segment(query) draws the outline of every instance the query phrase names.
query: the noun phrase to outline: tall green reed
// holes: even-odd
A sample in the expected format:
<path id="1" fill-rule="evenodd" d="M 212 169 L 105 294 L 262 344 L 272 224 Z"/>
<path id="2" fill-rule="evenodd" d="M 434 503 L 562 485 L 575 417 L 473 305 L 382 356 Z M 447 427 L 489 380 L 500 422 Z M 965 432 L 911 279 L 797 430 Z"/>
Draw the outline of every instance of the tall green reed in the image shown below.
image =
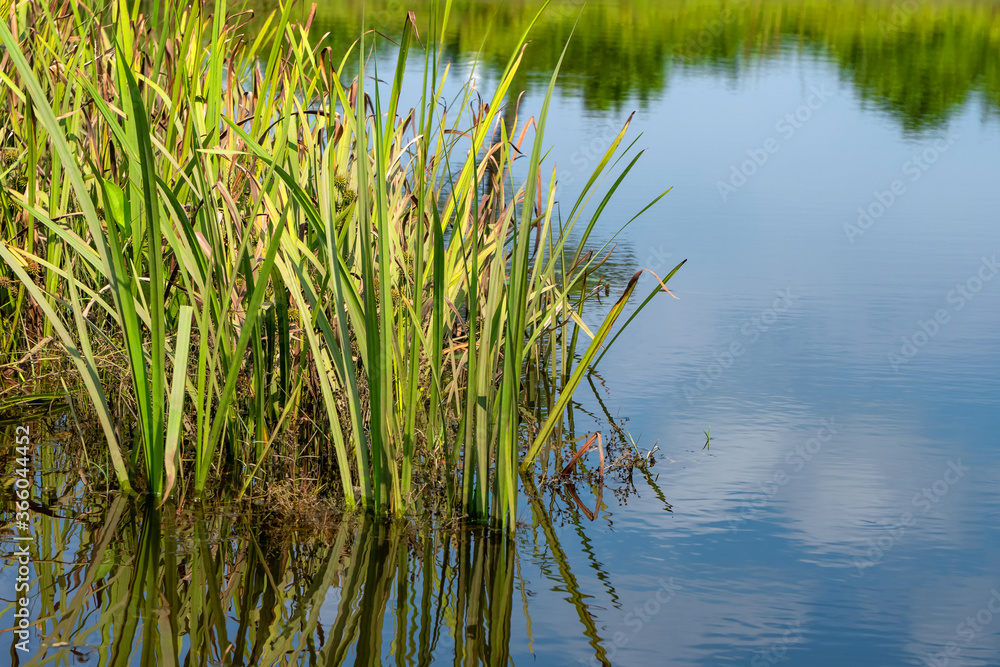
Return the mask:
<path id="1" fill-rule="evenodd" d="M 597 354 L 615 339 L 608 336 L 637 284 L 636 273 L 593 335 L 581 317 L 609 244 L 584 252 L 599 218 L 639 156 L 626 161 L 587 219 L 588 205 L 619 162 L 625 123 L 563 220 L 556 215 L 554 176 L 543 176 L 545 118 L 560 67 L 555 68 L 538 117 L 523 117 L 514 85 L 531 25 L 521 35 L 492 97 L 484 101 L 467 81 L 455 104 L 443 109 L 436 103 L 449 88 L 443 41 L 451 4 L 433 5 L 430 33 L 420 38 L 413 15 L 406 16 L 391 76 L 378 72 L 386 46 L 363 34 L 342 59 L 310 41 L 309 26 L 290 23 L 290 5 L 271 15 L 251 42 L 224 0 L 156 13 L 155 22 L 121 0 L 91 7 L 58 1 L 51 6 L 18 5 L 21 20 L 50 19 L 37 30 L 19 34 L 0 28 L 17 79 L 4 80 L 12 135 L 30 143 L 43 169 L 28 167 L 32 187 L 5 194 L 23 210 L 28 227 L 0 245 L 0 257 L 73 361 L 102 426 L 120 486 L 143 487 L 165 499 L 178 483 L 186 495 L 207 496 L 228 471 L 235 471 L 244 490 L 309 463 L 330 477 L 347 505 L 395 515 L 435 507 L 510 528 L 515 522 L 519 476 L 531 469 Z M 552 373 L 559 394 L 528 450 L 524 382 L 529 367 Z M 423 78 L 419 100 L 408 111 L 402 104 L 407 65 L 416 60 L 423 45 Z M 514 178 L 513 161 L 524 156 L 526 177 Z M 369 89 L 369 72 L 385 86 Z M 353 82 L 341 80 L 358 62 Z"/>

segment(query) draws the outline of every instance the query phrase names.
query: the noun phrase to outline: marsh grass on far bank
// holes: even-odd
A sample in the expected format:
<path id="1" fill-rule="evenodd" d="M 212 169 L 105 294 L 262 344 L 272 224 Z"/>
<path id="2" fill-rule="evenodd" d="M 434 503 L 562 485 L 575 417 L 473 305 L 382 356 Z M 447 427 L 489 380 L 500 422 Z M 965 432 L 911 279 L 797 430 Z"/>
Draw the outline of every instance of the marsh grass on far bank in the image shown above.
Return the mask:
<path id="1" fill-rule="evenodd" d="M 640 157 L 619 152 L 628 124 L 615 138 L 575 202 L 556 213 L 554 170 L 542 166 L 544 126 L 558 65 L 541 109 L 531 117 L 520 108 L 512 87 L 531 25 L 517 43 L 490 99 L 483 99 L 468 81 L 454 104 L 438 105 L 449 73 L 440 48 L 451 4 L 432 5 L 429 34 L 417 34 L 413 15 L 406 16 L 398 46 L 363 33 L 347 55 L 312 46 L 309 22 L 292 24 L 290 5 L 270 15 L 253 35 L 242 34 L 247 15 L 221 1 L 140 13 L 139 4 L 54 2 L 16 3 L 0 30 L 4 76 L 0 88 L 2 150 L 0 220 L 0 351 L 4 386 L 71 367 L 66 393 L 84 391 L 101 430 L 118 487 L 183 499 L 210 496 L 225 482 L 237 497 L 307 466 L 344 505 L 395 516 L 425 510 L 512 526 L 520 475 L 550 465 L 548 445 L 560 435 L 566 408 L 637 285 L 638 272 L 609 305 L 596 331 L 584 324 L 583 308 L 609 291 L 599 272 L 612 246 L 590 236 L 614 192 Z M 406 63 L 423 58 L 419 101 L 411 110 L 400 106 Z M 378 52 L 396 54 L 395 69 L 378 71 L 388 63 Z"/>

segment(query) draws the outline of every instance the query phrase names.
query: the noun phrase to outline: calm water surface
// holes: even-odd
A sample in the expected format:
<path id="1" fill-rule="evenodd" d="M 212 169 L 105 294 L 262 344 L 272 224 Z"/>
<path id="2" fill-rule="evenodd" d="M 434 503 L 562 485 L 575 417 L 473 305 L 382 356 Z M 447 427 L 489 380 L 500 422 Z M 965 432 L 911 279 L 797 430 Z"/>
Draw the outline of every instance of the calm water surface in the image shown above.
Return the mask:
<path id="1" fill-rule="evenodd" d="M 621 421 L 643 450 L 659 446 L 648 478 L 636 472 L 627 502 L 606 489 L 593 522 L 563 495 L 523 503 L 524 528 L 512 542 L 476 534 L 432 535 L 396 528 L 344 525 L 329 546 L 268 549 L 266 542 L 237 539 L 239 522 L 218 518 L 158 535 L 151 522 L 116 505 L 93 521 L 49 521 L 48 567 L 36 566 L 50 597 L 34 610 L 54 615 L 38 627 L 66 644 L 51 646 L 36 664 L 173 664 L 175 653 L 196 663 L 422 664 L 653 665 L 996 665 L 1000 663 L 1000 110 L 1000 6 L 990 3 L 903 5 L 807 2 L 779 4 L 772 14 L 735 2 L 739 18 L 715 30 L 721 4 L 602 3 L 586 9 L 545 133 L 562 180 L 560 198 L 569 201 L 628 114 L 648 151 L 594 235 L 607 237 L 660 191 L 674 190 L 621 235 L 613 274 L 620 285 L 637 267 L 663 274 L 685 257 L 689 262 L 670 283 L 679 300 L 658 296 L 601 362 L 596 392 L 580 391 L 577 430 L 609 429 L 604 411 Z M 538 112 L 553 48 L 557 56 L 577 10 L 569 7 L 542 24 L 525 81 L 525 109 Z M 225 619 L 194 603 L 198 591 L 234 587 Z M 470 70 L 472 35 L 457 30 L 450 45 L 459 70 Z M 459 25 L 484 25 L 494 8 L 477 3 L 456 8 Z M 499 14 L 498 52 L 526 8 L 516 2 Z M 180 619 L 165 614 L 156 588 L 180 591 Z M 201 636 L 205 624 L 239 648 L 235 658 Z M 172 648 L 154 632 L 178 627 L 192 632 Z M 486 91 L 494 75 L 488 55 L 476 70 Z M 17 574 L 8 566 L 0 582 L 9 601 Z M 317 19 L 342 27 L 350 8 Z M 595 508 L 594 489 L 577 489 L 582 503 Z M 61 609 L 83 606 L 60 628 Z M 107 620 L 131 614 L 132 626 Z"/>

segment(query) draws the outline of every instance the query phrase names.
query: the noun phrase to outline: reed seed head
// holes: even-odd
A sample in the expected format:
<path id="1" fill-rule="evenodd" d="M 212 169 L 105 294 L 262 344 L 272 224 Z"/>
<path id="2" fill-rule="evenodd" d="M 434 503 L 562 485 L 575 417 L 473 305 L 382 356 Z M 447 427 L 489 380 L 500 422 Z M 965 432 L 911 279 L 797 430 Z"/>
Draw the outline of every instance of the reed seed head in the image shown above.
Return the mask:
<path id="1" fill-rule="evenodd" d="M 13 191 L 22 192 L 26 189 L 28 182 L 27 176 L 22 172 L 17 172 L 10 175 L 9 186 Z"/>
<path id="2" fill-rule="evenodd" d="M 344 176 L 337 176 L 334 180 L 334 188 L 340 196 L 336 204 L 336 210 L 339 211 L 348 206 L 356 200 L 357 194 L 350 187 L 349 180 Z"/>
<path id="3" fill-rule="evenodd" d="M 336 211 L 340 211 L 349 206 L 358 198 L 355 192 L 349 189 L 345 189 L 343 190 L 339 190 L 341 196 L 336 205 Z"/>

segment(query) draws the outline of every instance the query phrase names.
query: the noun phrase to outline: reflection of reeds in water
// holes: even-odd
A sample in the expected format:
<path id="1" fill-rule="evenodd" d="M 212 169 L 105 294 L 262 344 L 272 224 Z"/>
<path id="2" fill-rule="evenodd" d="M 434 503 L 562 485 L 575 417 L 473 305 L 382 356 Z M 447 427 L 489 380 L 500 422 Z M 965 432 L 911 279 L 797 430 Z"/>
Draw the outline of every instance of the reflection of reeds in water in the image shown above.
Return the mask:
<path id="1" fill-rule="evenodd" d="M 102 521 L 92 525 L 69 517 L 37 515 L 37 578 L 32 584 L 39 602 L 36 630 L 42 647 L 28 665 L 67 665 L 79 658 L 98 665 L 373 665 L 377 664 L 424 665 L 448 659 L 463 665 L 509 665 L 515 585 L 522 590 L 523 612 L 530 632 L 531 623 L 513 537 L 477 529 L 452 534 L 414 529 L 410 524 L 373 521 L 339 524 L 322 543 L 275 542 L 270 533 L 239 528 L 240 538 L 233 538 L 235 527 L 228 517 L 203 518 L 137 507 L 120 497 L 111 503 Z M 599 664 L 608 664 L 592 614 L 546 511 L 539 505 L 532 509 L 558 567 L 550 575 L 564 584 Z M 80 544 L 75 558 L 65 551 L 70 544 Z"/>
<path id="2" fill-rule="evenodd" d="M 515 536 L 479 529 L 451 532 L 414 528 L 412 524 L 352 519 L 324 524 L 323 539 L 299 540 L 284 530 L 264 529 L 257 521 L 212 511 L 209 516 L 167 508 L 162 513 L 121 498 L 105 501 L 94 493 L 87 508 L 80 507 L 77 470 L 62 472 L 80 450 L 46 444 L 37 448 L 35 466 L 41 472 L 42 501 L 34 510 L 32 614 L 42 648 L 27 665 L 69 665 L 79 658 L 98 665 L 306 665 L 375 664 L 424 665 L 447 660 L 473 665 L 507 665 L 512 657 L 511 626 L 515 617 L 533 634 L 529 604 L 516 539 L 557 588 L 566 591 L 567 617 L 580 619 L 579 631 L 598 664 L 608 664 L 588 591 L 571 567 L 572 549 L 561 542 L 578 535 L 588 563 L 615 607 L 621 606 L 609 574 L 595 556 L 581 524 L 585 513 L 570 513 L 571 534 L 558 529 L 552 517 L 552 505 L 561 502 L 555 493 L 544 503 L 529 483 L 531 523 Z"/>
<path id="3" fill-rule="evenodd" d="M 546 510 L 538 493 L 531 480 L 525 480 L 526 493 L 529 497 L 532 511 L 533 522 L 542 531 L 544 542 L 549 548 L 559 574 L 559 580 L 565 585 L 569 601 L 575 609 L 579 620 L 583 628 L 583 632 L 595 654 L 595 659 L 602 665 L 610 665 L 607 655 L 598 632 L 594 615 L 586 603 L 586 596 L 582 591 L 570 567 L 567 555 L 563 549 L 554 523 L 550 515 Z M 598 575 L 603 574 L 603 570 L 598 566 Z"/>

